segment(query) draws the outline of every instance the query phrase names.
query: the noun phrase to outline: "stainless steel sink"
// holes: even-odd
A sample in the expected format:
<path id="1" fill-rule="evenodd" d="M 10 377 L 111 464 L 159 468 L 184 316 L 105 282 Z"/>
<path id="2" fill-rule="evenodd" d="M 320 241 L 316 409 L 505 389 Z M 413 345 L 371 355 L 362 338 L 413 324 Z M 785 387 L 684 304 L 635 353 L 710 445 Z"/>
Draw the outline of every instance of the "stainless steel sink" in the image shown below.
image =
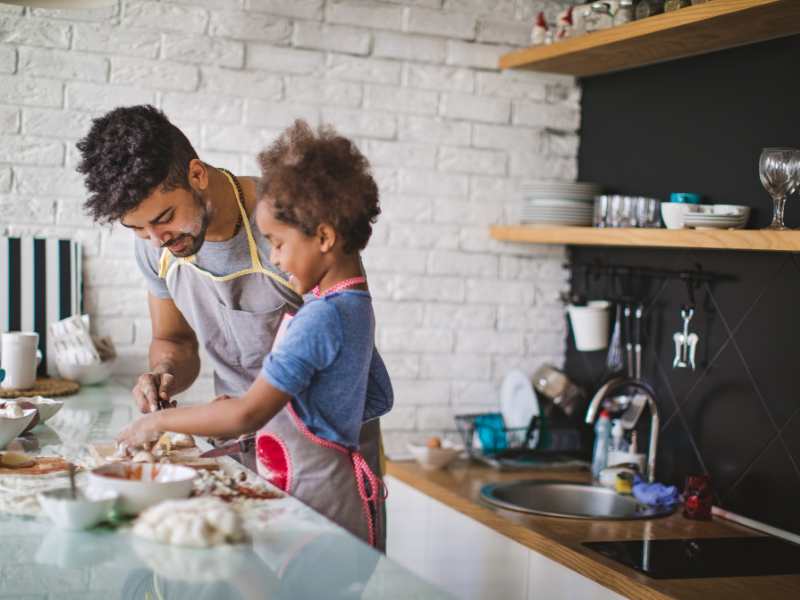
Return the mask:
<path id="1" fill-rule="evenodd" d="M 620 495 L 609 489 L 582 484 L 554 481 L 523 480 L 505 483 L 484 485 L 481 491 L 481 498 L 486 502 L 497 507 L 520 512 L 549 516 L 584 519 L 630 520 L 654 518 L 668 515 L 675 511 L 675 506 L 667 507 L 649 507 L 638 502 L 632 497 Z"/>

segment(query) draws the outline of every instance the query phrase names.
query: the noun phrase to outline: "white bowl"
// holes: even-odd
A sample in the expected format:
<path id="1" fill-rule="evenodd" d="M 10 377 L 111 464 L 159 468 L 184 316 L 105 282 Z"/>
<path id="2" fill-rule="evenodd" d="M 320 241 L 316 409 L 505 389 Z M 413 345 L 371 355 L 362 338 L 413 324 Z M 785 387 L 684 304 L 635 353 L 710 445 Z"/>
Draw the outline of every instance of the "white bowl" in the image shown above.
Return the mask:
<path id="1" fill-rule="evenodd" d="M 686 213 L 691 205 L 684 203 L 662 202 L 661 205 L 661 214 L 664 224 L 667 229 L 682 229 L 684 226 L 683 220 Z"/>
<path id="2" fill-rule="evenodd" d="M 125 515 L 136 515 L 145 509 L 164 500 L 187 498 L 191 493 L 197 472 L 191 468 L 179 465 L 123 462 L 109 464 L 93 469 L 89 474 L 90 488 L 116 491 L 119 495 L 119 510 Z"/>
<path id="3" fill-rule="evenodd" d="M 98 364 L 84 365 L 79 365 L 65 362 L 56 358 L 56 365 L 60 376 L 68 380 L 76 381 L 82 385 L 87 386 L 101 383 L 105 381 L 111 376 L 116 359 L 107 360 Z"/>
<path id="4" fill-rule="evenodd" d="M 106 519 L 119 496 L 117 492 L 110 490 L 91 489 L 87 490 L 76 490 L 76 498 L 72 500 L 70 488 L 61 488 L 40 493 L 36 495 L 43 510 L 58 528 L 70 530 L 77 530 L 90 528 Z"/>
<path id="5" fill-rule="evenodd" d="M 743 205 L 736 205 L 714 204 L 712 206 L 714 215 L 738 217 L 742 218 L 745 222 L 749 219 L 751 208 Z"/>
<path id="6" fill-rule="evenodd" d="M 26 429 L 33 419 L 37 412 L 37 409 L 23 409 L 23 416 L 15 418 L 2 416 L 0 419 L 0 450 L 4 449 L 9 443 L 15 439 Z"/>
<path id="7" fill-rule="evenodd" d="M 455 460 L 463 450 L 463 448 L 452 443 L 447 440 L 443 440 L 441 448 L 429 448 L 425 443 L 408 443 L 407 447 L 409 451 L 423 468 L 427 470 L 434 470 L 443 468 L 447 466 Z"/>
<path id="8" fill-rule="evenodd" d="M 16 400 L 24 400 L 34 404 L 39 412 L 40 420 L 43 423 L 51 418 L 60 411 L 64 404 L 64 400 L 58 400 L 39 396 L 26 398 L 19 398 Z"/>

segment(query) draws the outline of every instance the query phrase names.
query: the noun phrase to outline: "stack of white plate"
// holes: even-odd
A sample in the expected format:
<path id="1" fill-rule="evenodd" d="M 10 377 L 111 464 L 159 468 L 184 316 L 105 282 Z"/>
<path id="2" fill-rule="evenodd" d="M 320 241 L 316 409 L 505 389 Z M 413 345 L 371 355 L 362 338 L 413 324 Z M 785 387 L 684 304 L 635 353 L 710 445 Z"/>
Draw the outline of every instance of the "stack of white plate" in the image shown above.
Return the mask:
<path id="1" fill-rule="evenodd" d="M 697 213 L 689 212 L 684 215 L 684 227 L 688 227 L 698 229 L 736 229 L 743 228 L 747 221 L 748 215 L 726 215 Z"/>
<path id="2" fill-rule="evenodd" d="M 520 189 L 524 197 L 521 210 L 521 221 L 525 223 L 555 226 L 591 226 L 593 213 L 593 197 L 601 192 L 600 185 L 583 182 L 527 181 L 520 184 Z"/>

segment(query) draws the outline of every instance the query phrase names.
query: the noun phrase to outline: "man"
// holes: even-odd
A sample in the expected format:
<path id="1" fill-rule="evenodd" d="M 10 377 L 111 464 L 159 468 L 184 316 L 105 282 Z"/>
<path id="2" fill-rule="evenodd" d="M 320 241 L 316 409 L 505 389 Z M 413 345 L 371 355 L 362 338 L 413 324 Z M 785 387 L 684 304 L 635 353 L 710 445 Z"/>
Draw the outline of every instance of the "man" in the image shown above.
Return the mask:
<path id="1" fill-rule="evenodd" d="M 152 340 L 149 351 L 149 371 L 139 377 L 132 393 L 141 412 L 149 412 L 171 403 L 173 396 L 190 387 L 200 371 L 199 344 L 203 345 L 213 366 L 216 394 L 242 396 L 258 374 L 264 357 L 269 352 L 284 313 L 295 310 L 302 302 L 283 273 L 269 263 L 270 246 L 254 225 L 257 181 L 203 163 L 184 134 L 153 106 L 120 107 L 95 120 L 87 136 L 77 144 L 82 157 L 77 170 L 84 175 L 89 196 L 85 206 L 96 222 L 118 222 L 135 232 L 135 257 L 149 287 L 148 303 L 152 325 Z M 379 426 L 377 420 L 364 424 L 361 437 L 362 451 L 374 472 L 378 473 Z M 368 393 L 390 398 L 392 393 L 388 375 L 377 351 L 373 355 Z"/>

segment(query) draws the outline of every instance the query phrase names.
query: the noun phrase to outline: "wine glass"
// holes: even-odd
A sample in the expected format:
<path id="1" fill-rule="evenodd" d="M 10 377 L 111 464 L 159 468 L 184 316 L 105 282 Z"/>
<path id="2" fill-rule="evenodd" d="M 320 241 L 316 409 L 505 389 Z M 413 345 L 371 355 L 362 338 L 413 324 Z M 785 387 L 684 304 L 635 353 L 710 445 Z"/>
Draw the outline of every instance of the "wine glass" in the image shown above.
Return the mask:
<path id="1" fill-rule="evenodd" d="M 772 222 L 766 229 L 775 230 L 788 230 L 784 223 L 784 209 L 787 196 L 794 193 L 800 183 L 800 151 L 792 148 L 775 147 L 777 148 L 764 148 L 761 153 L 759 163 L 759 174 L 762 185 L 772 198 L 774 203 L 774 214 Z"/>

